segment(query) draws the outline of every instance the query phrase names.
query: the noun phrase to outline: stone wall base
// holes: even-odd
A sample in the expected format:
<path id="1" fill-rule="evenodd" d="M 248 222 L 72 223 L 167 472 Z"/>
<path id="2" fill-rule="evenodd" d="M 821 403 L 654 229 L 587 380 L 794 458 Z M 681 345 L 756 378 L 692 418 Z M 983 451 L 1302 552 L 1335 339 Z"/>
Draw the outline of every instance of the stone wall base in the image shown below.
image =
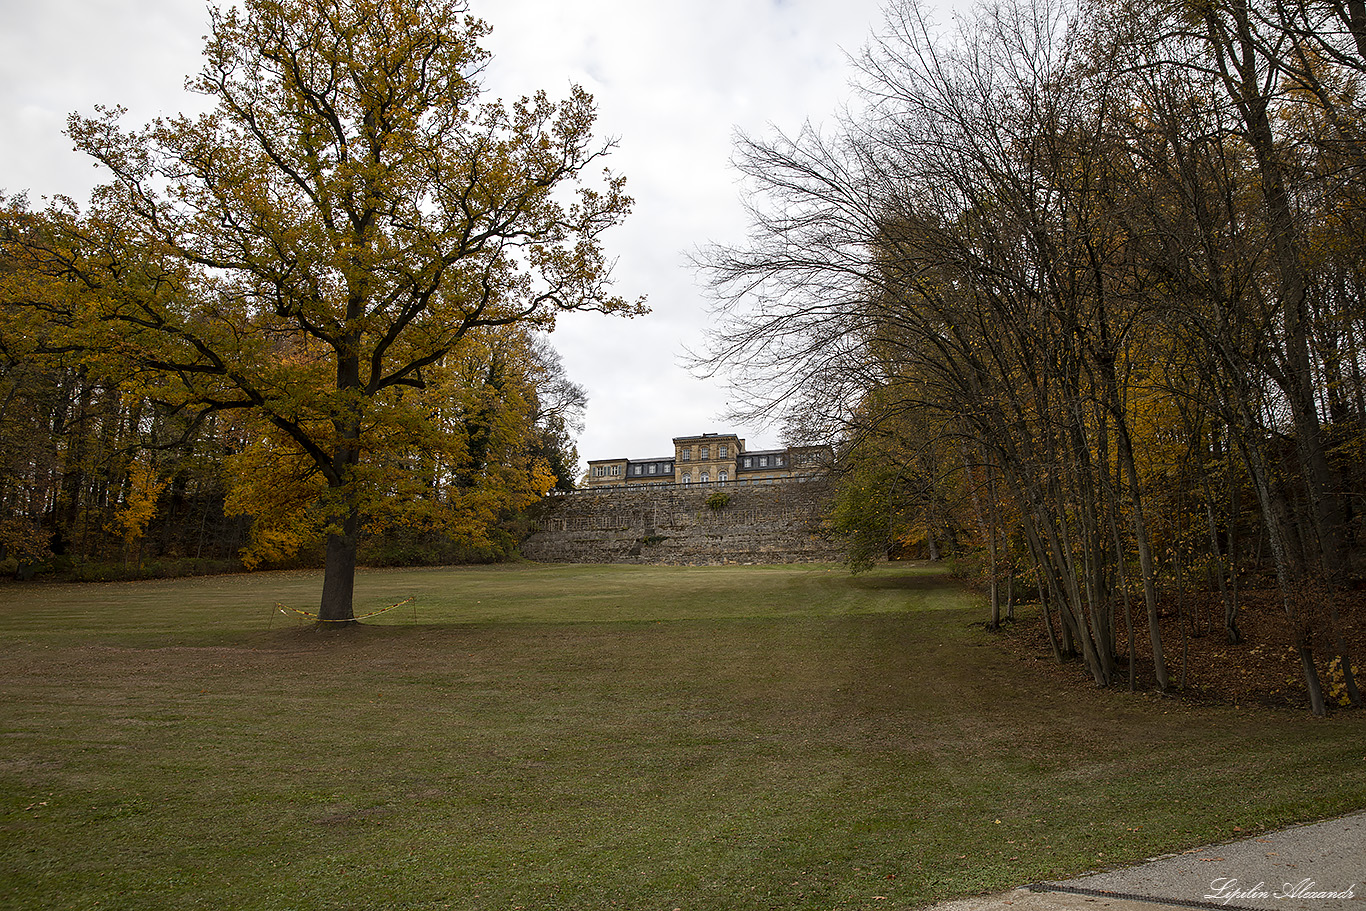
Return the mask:
<path id="1" fill-rule="evenodd" d="M 825 516 L 830 494 L 829 484 L 819 480 L 803 480 L 767 485 L 712 485 L 629 487 L 581 491 L 545 500 L 537 517 L 540 529 L 521 546 L 524 557 L 541 562 L 704 565 L 823 562 L 838 562 L 845 556 L 841 548 L 826 532 Z M 718 510 L 708 506 L 708 499 L 718 491 L 728 496 L 728 503 Z"/>

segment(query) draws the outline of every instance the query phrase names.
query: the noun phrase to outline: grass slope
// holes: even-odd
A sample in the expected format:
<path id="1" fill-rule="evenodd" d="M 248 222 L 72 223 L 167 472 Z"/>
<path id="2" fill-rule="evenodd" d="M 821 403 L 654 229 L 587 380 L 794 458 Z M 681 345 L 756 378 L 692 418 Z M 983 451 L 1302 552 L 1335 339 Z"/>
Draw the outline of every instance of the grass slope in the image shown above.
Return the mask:
<path id="1" fill-rule="evenodd" d="M 0 588 L 0 908 L 469 909 L 641 909 L 894 908 L 1056 877 L 1366 806 L 1366 750 L 1359 713 L 1316 721 L 1303 712 L 1239 711 L 1084 689 L 1062 693 L 979 629 L 980 603 L 925 569 L 892 566 L 858 578 L 826 567 L 530 567 L 366 572 L 359 583 L 358 613 L 414 595 L 418 600 L 355 629 L 319 631 L 274 612 L 275 601 L 308 608 L 318 589 L 317 575 L 295 573 L 88 586 L 11 585 Z"/>

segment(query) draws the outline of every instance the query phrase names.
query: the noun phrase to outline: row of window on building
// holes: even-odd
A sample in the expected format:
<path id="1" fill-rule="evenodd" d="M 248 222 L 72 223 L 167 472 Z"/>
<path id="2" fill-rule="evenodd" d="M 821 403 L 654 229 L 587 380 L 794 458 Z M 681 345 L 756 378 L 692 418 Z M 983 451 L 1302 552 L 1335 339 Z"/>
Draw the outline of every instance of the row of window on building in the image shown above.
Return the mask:
<path id="1" fill-rule="evenodd" d="M 655 463 L 646 465 L 640 464 L 629 466 L 628 475 L 632 477 L 672 477 L 674 469 L 671 465 L 665 468 Z M 592 476 L 600 478 L 607 477 L 620 477 L 622 473 L 620 464 L 607 466 L 594 466 Z M 729 481 L 729 472 L 725 469 L 718 471 L 717 480 L 723 483 Z M 699 483 L 709 483 L 711 479 L 709 471 L 702 471 L 699 476 Z M 693 479 L 691 473 L 685 473 L 680 480 L 685 484 L 692 483 Z"/>
<path id="2" fill-rule="evenodd" d="M 756 468 L 769 468 L 770 456 L 766 455 L 760 456 L 744 456 L 741 460 L 741 466 L 746 469 Z M 773 467 L 784 467 L 785 459 L 782 455 L 775 455 L 771 457 L 772 459 Z"/>
<path id="3" fill-rule="evenodd" d="M 672 476 L 676 470 L 673 462 L 649 462 L 626 465 L 626 472 L 630 477 Z M 745 470 L 769 468 L 771 463 L 772 467 L 784 468 L 786 460 L 782 455 L 743 456 L 740 461 L 740 466 Z M 594 466 L 593 477 L 620 477 L 623 473 L 623 466 L 618 464 Z M 728 480 L 728 472 L 722 469 L 719 473 L 718 479 L 723 482 Z M 700 476 L 701 482 L 709 482 L 709 472 L 702 472 Z M 688 483 L 691 475 L 684 473 L 683 483 Z M 706 458 L 706 447 L 702 447 L 702 458 Z M 686 449 L 681 460 L 688 461 Z M 726 457 L 724 451 L 726 447 L 722 447 L 721 458 Z"/>
<path id="4" fill-rule="evenodd" d="M 729 444 L 717 444 L 717 459 L 724 459 L 729 458 Z M 709 445 L 703 445 L 698 448 L 698 461 L 707 460 L 711 458 Z M 685 447 L 679 450 L 679 458 L 683 461 L 691 461 L 691 448 Z"/>

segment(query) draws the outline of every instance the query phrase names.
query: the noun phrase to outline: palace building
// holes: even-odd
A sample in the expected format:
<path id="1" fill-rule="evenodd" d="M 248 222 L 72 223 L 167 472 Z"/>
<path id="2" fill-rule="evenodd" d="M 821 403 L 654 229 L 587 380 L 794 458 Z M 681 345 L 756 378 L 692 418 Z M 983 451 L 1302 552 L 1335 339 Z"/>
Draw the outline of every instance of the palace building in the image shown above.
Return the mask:
<path id="1" fill-rule="evenodd" d="M 733 434 L 706 434 L 673 438 L 673 455 L 641 460 L 625 459 L 590 460 L 586 482 L 588 488 L 615 486 L 662 484 L 768 484 L 810 477 L 818 473 L 832 458 L 832 449 L 829 445 L 797 446 L 774 450 L 746 451 L 744 440 Z"/>

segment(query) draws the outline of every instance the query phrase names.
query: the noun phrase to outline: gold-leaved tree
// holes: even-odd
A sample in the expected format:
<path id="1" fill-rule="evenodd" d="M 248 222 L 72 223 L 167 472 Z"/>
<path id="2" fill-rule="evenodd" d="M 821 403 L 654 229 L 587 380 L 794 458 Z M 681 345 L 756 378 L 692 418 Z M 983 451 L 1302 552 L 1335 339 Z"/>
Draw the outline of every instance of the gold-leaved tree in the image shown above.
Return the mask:
<path id="1" fill-rule="evenodd" d="M 468 450 L 468 431 L 453 439 L 454 381 L 462 358 L 532 329 L 547 330 L 564 311 L 643 312 L 643 305 L 613 296 L 600 237 L 630 210 L 622 179 L 601 164 L 612 143 L 594 137 L 594 101 L 577 86 L 559 103 L 541 93 L 513 104 L 482 101 L 479 77 L 488 55 L 477 44 L 488 30 L 460 0 L 248 0 L 212 12 L 203 69 L 188 85 L 216 102 L 207 115 L 159 120 L 131 132 L 121 127 L 118 107 L 70 118 L 69 135 L 114 175 L 83 214 L 56 206 L 30 235 L 31 250 L 46 245 L 53 282 L 48 307 L 65 312 L 70 342 L 125 362 L 147 394 L 193 419 L 236 412 L 259 431 L 251 451 L 282 454 L 258 461 L 256 502 L 307 493 L 316 531 L 326 537 L 326 569 L 319 615 L 325 621 L 350 621 L 358 539 L 371 519 L 394 511 L 396 498 L 411 496 L 413 455 Z"/>

